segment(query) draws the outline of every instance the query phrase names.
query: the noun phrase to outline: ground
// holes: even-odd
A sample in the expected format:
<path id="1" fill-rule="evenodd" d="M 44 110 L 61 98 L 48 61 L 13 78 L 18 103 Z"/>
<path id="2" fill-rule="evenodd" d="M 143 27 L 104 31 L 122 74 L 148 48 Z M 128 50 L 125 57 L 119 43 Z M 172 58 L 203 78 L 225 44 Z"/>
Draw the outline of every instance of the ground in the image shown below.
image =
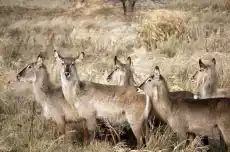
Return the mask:
<path id="1" fill-rule="evenodd" d="M 47 53 L 48 65 L 53 62 L 53 50 L 56 49 L 62 53 L 74 56 L 84 51 L 86 55 L 85 59 L 77 64 L 81 80 L 89 80 L 107 84 L 106 77 L 111 70 L 114 55 L 125 60 L 129 55 L 132 59 L 135 78 L 138 85 L 152 72 L 155 65 L 159 66 L 169 85 L 171 91 L 176 90 L 183 90 L 194 91 L 194 86 L 189 79 L 198 67 L 198 59 L 216 57 L 219 80 L 219 87 L 230 88 L 229 70 L 230 56 L 230 4 L 228 0 L 160 0 L 156 1 L 146 0 L 138 0 L 135 9 L 135 13 L 131 20 L 124 17 L 122 7 L 120 3 L 115 4 L 101 0 L 90 0 L 89 5 L 78 8 L 75 0 L 0 0 L 0 110 L 0 151 L 24 152 L 25 151 L 99 151 L 125 151 L 129 149 L 122 143 L 114 145 L 109 142 L 96 140 L 84 149 L 81 145 L 81 141 L 73 146 L 63 144 L 61 138 L 55 140 L 51 138 L 51 128 L 44 131 L 43 126 L 43 119 L 39 112 L 39 108 L 38 104 L 32 127 L 31 125 L 31 107 L 34 100 L 29 84 L 21 83 L 17 82 L 15 76 L 27 63 L 35 60 L 40 51 Z M 204 151 L 208 148 L 204 147 L 189 146 L 185 149 L 181 149 L 172 132 L 169 128 L 165 128 L 163 135 L 158 132 L 151 132 L 151 138 L 146 147 L 140 150 L 161 151 L 189 151 L 200 150 Z M 52 79 L 58 85 L 58 78 L 49 66 L 50 71 L 54 75 Z"/>

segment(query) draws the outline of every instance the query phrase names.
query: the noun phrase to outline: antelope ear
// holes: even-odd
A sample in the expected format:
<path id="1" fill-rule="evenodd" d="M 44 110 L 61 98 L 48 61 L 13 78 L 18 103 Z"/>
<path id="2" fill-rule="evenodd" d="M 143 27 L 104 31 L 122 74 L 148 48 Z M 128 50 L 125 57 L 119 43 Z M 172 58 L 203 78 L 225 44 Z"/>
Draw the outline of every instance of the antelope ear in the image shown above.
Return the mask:
<path id="1" fill-rule="evenodd" d="M 131 57 L 128 57 L 127 60 L 127 64 L 130 66 L 132 63 Z"/>
<path id="2" fill-rule="evenodd" d="M 215 66 L 216 64 L 216 59 L 214 58 L 213 57 L 212 61 Z"/>
<path id="3" fill-rule="evenodd" d="M 200 68 L 206 68 L 206 65 L 201 61 L 203 60 L 199 59 L 199 64 Z"/>
<path id="4" fill-rule="evenodd" d="M 78 59 L 83 60 L 85 57 L 85 53 L 83 52 L 82 51 L 78 57 Z"/>
<path id="5" fill-rule="evenodd" d="M 78 62 L 82 61 L 85 57 L 85 53 L 83 52 L 81 52 L 78 56 L 74 57 L 74 62 Z"/>
<path id="6" fill-rule="evenodd" d="M 159 80 L 160 76 L 160 71 L 159 66 L 155 66 L 154 73 L 155 78 Z"/>
<path id="7" fill-rule="evenodd" d="M 118 59 L 116 55 L 114 58 L 114 65 L 118 65 L 118 66 L 122 64 Z"/>
<path id="8" fill-rule="evenodd" d="M 155 66 L 154 73 L 156 74 L 160 74 L 160 71 L 159 66 Z"/>
<path id="9" fill-rule="evenodd" d="M 46 53 L 48 52 L 40 52 L 38 56 L 37 55 L 37 60 L 40 56 L 43 60 L 47 59 L 48 54 Z"/>
<path id="10" fill-rule="evenodd" d="M 57 51 L 55 48 L 54 52 L 54 56 L 56 60 L 58 60 L 56 59 L 62 60 L 63 58 Z"/>
<path id="11" fill-rule="evenodd" d="M 37 65 L 41 66 L 43 64 L 44 58 L 40 53 L 37 58 Z"/>
<path id="12" fill-rule="evenodd" d="M 37 60 L 41 59 L 39 58 L 44 58 L 43 54 L 41 53 L 43 52 L 40 52 L 37 57 Z"/>
<path id="13" fill-rule="evenodd" d="M 114 65 L 116 65 L 118 60 L 116 55 L 114 58 Z"/>

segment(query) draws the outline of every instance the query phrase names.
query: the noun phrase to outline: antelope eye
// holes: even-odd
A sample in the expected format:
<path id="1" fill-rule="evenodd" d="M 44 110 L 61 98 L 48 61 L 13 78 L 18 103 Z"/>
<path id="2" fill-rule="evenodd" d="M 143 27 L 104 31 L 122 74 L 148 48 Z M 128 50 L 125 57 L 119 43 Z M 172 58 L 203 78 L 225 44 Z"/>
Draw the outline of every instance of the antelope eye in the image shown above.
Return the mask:
<path id="1" fill-rule="evenodd" d="M 149 82 L 151 82 L 151 79 L 146 80 Z"/>
<path id="2" fill-rule="evenodd" d="M 31 69 L 31 67 L 32 66 L 28 65 L 28 68 Z"/>
<path id="3" fill-rule="evenodd" d="M 64 62 L 60 63 L 63 65 L 64 65 Z"/>
<path id="4" fill-rule="evenodd" d="M 115 70 L 119 70 L 121 68 L 117 66 L 116 68 L 115 66 Z"/>

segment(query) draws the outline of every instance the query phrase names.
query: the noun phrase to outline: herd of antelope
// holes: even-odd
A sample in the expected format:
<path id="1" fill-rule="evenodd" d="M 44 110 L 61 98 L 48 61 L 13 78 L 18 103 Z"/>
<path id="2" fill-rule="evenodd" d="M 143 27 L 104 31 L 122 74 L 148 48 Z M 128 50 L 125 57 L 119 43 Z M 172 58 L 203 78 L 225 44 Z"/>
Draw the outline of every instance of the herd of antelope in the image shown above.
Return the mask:
<path id="1" fill-rule="evenodd" d="M 227 98 L 228 94 L 225 90 L 217 88 L 218 84 L 215 58 L 204 61 L 199 58 L 199 69 L 192 77 L 192 82 L 196 82 L 197 89 L 197 93 L 194 94 L 188 91 L 184 91 L 170 92 L 166 81 L 163 75 L 161 75 L 159 66 L 155 66 L 153 73 L 149 76 L 137 87 L 131 68 L 132 62 L 130 57 L 128 57 L 126 63 L 122 63 L 115 55 L 114 60 L 114 70 L 107 76 L 107 81 L 116 81 L 117 85 L 109 85 L 86 81 L 81 80 L 78 74 L 78 70 L 75 65 L 77 59 L 84 59 L 85 56 L 83 52 L 78 57 L 65 57 L 55 50 L 54 53 L 55 60 L 60 66 L 60 71 L 61 87 L 56 87 L 51 83 L 49 74 L 42 55 L 38 56 L 36 61 L 27 65 L 24 69 L 17 74 L 18 81 L 26 81 L 31 82 L 35 98 L 42 108 L 45 119 L 52 119 L 57 125 L 57 135 L 64 134 L 66 125 L 70 122 L 78 123 L 81 122 L 84 129 L 84 146 L 88 145 L 93 138 L 97 123 L 95 119 L 107 119 L 114 123 L 119 123 L 128 122 L 137 140 L 137 147 L 143 146 L 149 128 L 148 121 L 154 117 L 164 123 L 168 124 L 176 134 L 179 141 L 185 141 L 189 138 L 193 139 L 197 136 L 204 136 L 221 141 L 225 141 L 223 147 L 230 152 L 230 98 Z"/>

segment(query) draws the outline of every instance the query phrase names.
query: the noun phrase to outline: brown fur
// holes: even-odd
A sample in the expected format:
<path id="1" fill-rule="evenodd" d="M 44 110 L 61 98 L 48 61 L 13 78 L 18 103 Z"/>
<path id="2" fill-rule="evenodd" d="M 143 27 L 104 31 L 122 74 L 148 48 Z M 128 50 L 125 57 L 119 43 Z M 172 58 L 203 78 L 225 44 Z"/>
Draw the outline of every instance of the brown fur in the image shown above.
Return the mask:
<path id="1" fill-rule="evenodd" d="M 112 72 L 108 75 L 107 80 L 109 83 L 111 80 L 113 81 L 118 85 L 131 86 L 135 86 L 136 84 L 136 83 L 133 76 L 133 72 L 131 68 L 131 65 L 132 61 L 130 57 L 128 57 L 126 63 L 122 63 L 120 60 L 119 61 L 115 55 L 114 60 L 114 66 L 115 66 Z M 175 92 L 170 92 L 170 96 L 175 99 L 188 98 L 193 98 L 193 93 L 188 91 L 173 91 Z"/>
<path id="2" fill-rule="evenodd" d="M 119 61 L 115 55 L 114 60 L 114 68 L 110 74 L 109 74 L 107 78 L 107 82 L 110 82 L 111 80 L 117 83 L 117 85 L 129 86 L 133 86 L 137 84 L 136 83 L 133 76 L 133 72 L 131 68 L 131 66 L 132 62 L 130 57 L 128 57 L 126 63 L 122 63 L 120 60 Z"/>
<path id="3" fill-rule="evenodd" d="M 65 134 L 65 126 L 66 122 L 73 122 L 77 120 L 77 114 L 66 101 L 62 92 L 62 88 L 60 87 L 55 88 L 51 83 L 50 81 L 48 72 L 46 67 L 43 63 L 43 60 L 41 56 L 39 56 L 36 62 L 31 63 L 26 66 L 22 71 L 18 73 L 17 78 L 18 80 L 23 81 L 28 81 L 32 83 L 33 90 L 35 97 L 36 101 L 40 104 L 43 110 L 43 114 L 47 121 L 51 118 L 52 122 L 53 120 L 57 125 L 59 133 L 64 134 Z"/>
<path id="4" fill-rule="evenodd" d="M 219 89 L 218 86 L 218 79 L 216 69 L 216 61 L 214 57 L 212 60 L 208 60 L 208 63 L 204 64 L 200 58 L 199 61 L 199 70 L 195 72 L 195 73 L 192 77 L 192 81 L 195 82 L 198 90 L 198 97 L 203 98 L 209 98 L 220 97 L 224 97 L 228 96 L 228 93 L 223 89 Z"/>
<path id="5" fill-rule="evenodd" d="M 140 93 L 142 89 L 146 94 L 150 96 L 153 102 L 152 102 L 155 109 L 162 118 L 162 119 L 166 121 L 169 125 L 176 133 L 180 141 L 186 139 L 186 134 L 193 133 L 199 135 L 214 136 L 212 132 L 218 130 L 222 135 L 226 144 L 228 147 L 228 151 L 230 151 L 230 110 L 229 112 L 230 104 L 230 98 L 218 98 L 196 99 L 198 100 L 192 99 L 178 99 L 174 101 L 170 98 L 167 84 L 164 78 L 160 73 L 159 69 L 156 65 L 154 74 L 141 84 L 138 89 Z M 219 133 L 216 137 L 218 138 Z"/>
<path id="6" fill-rule="evenodd" d="M 87 120 L 87 125 L 85 126 L 90 132 L 91 138 L 92 140 L 92 136 L 91 132 L 95 130 L 96 124 L 96 118 L 105 118 L 109 120 L 114 123 L 118 123 L 122 122 L 126 120 L 128 121 L 137 140 L 138 147 L 141 145 L 141 139 L 144 135 L 145 126 L 144 124 L 149 114 L 151 107 L 151 102 L 145 100 L 145 96 L 137 93 L 135 87 L 127 86 L 104 85 L 102 84 L 86 81 L 81 81 L 78 76 L 77 70 L 75 66 L 75 62 L 76 58 L 64 57 L 60 56 L 56 51 L 55 54 L 59 56 L 59 58 L 62 62 L 61 78 L 63 91 L 64 95 L 68 102 L 75 106 L 80 116 Z M 90 142 L 90 138 L 86 140 Z"/>
<path id="7" fill-rule="evenodd" d="M 60 60 L 59 62 L 59 58 L 56 56 L 54 56 L 54 60 L 52 62 L 50 67 L 50 71 L 51 75 L 50 74 L 51 78 L 51 83 L 52 81 L 55 85 L 60 86 L 61 86 L 60 71 L 60 67 L 62 66 Z M 85 59 L 85 53 L 83 52 L 82 51 L 79 55 L 77 62 L 81 62 L 83 59 L 84 57 Z"/>
<path id="8" fill-rule="evenodd" d="M 129 56 L 126 60 L 126 63 L 122 63 L 120 60 L 119 61 L 115 55 L 114 60 L 114 66 L 115 66 L 113 71 L 108 75 L 107 80 L 109 83 L 111 80 L 114 81 L 117 85 L 126 86 L 134 86 L 136 83 L 133 76 L 133 72 L 131 68 L 132 61 L 130 57 Z M 174 99 L 189 98 L 193 98 L 193 93 L 188 91 L 176 91 L 174 92 L 170 92 L 170 96 Z M 160 119 L 159 117 L 154 117 L 158 115 L 152 111 L 153 120 L 152 118 L 151 121 L 154 120 L 155 127 L 158 127 L 160 123 L 161 124 L 163 123 Z M 136 85 L 135 87 L 137 88 Z"/>

